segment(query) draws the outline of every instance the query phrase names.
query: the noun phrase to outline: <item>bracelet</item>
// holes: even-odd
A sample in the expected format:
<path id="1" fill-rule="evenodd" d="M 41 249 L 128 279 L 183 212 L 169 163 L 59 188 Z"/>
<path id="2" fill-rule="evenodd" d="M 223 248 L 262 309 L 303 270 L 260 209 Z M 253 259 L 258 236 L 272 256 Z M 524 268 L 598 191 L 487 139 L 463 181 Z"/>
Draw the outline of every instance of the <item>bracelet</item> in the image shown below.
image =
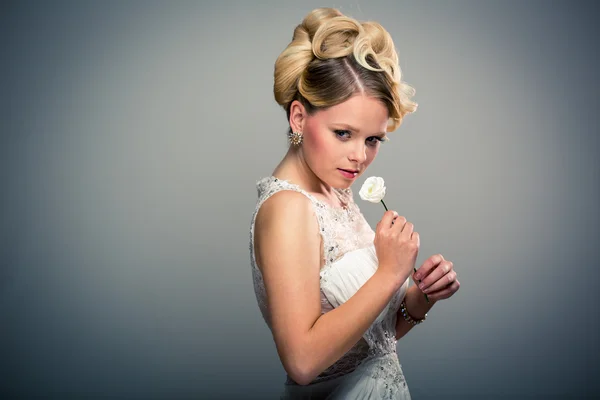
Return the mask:
<path id="1" fill-rule="evenodd" d="M 406 321 L 414 326 L 415 326 L 425 321 L 427 317 L 427 313 L 422 319 L 416 319 L 414 318 L 408 313 L 406 305 L 405 300 L 403 299 L 400 305 L 400 312 L 401 312 L 403 316 L 405 321 Z"/>

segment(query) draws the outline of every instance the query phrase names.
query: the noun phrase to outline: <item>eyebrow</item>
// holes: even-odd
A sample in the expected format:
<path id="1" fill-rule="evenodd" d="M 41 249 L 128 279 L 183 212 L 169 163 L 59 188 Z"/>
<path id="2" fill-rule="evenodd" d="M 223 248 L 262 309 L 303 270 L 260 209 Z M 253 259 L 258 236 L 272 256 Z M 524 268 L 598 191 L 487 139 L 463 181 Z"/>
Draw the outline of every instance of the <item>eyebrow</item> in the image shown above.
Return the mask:
<path id="1" fill-rule="evenodd" d="M 360 129 L 354 127 L 348 124 L 344 123 L 333 123 L 333 125 L 345 128 L 345 129 L 357 132 L 360 132 Z M 387 138 L 386 136 L 386 132 L 378 132 L 373 135 L 370 136 L 378 136 L 381 138 Z"/>

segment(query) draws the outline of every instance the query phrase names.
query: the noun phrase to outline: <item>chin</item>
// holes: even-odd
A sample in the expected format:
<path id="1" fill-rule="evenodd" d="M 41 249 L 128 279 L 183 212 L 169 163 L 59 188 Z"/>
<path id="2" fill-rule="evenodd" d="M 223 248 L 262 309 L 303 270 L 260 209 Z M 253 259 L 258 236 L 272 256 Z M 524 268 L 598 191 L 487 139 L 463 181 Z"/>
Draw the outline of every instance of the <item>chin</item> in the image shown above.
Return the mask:
<path id="1" fill-rule="evenodd" d="M 346 180 L 342 179 L 341 179 L 339 184 L 336 187 L 339 189 L 346 189 L 350 188 L 353 184 L 355 182 L 350 182 Z"/>
<path id="2" fill-rule="evenodd" d="M 341 189 L 347 189 L 351 187 L 356 181 L 356 180 L 360 175 L 356 177 L 351 181 L 341 176 L 335 176 L 340 174 L 336 171 L 334 176 L 331 178 L 333 179 L 321 180 L 330 186 L 334 188 Z"/>

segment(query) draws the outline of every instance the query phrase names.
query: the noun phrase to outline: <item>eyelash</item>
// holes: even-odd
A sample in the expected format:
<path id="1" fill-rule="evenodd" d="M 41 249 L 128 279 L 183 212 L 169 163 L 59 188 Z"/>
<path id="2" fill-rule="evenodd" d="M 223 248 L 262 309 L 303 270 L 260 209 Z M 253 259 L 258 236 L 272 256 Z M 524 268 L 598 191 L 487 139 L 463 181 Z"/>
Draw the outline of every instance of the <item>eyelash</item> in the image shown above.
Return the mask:
<path id="1" fill-rule="evenodd" d="M 373 146 L 377 145 L 377 142 L 383 142 L 386 140 L 383 138 L 381 138 L 377 136 L 372 136 L 368 138 L 367 139 L 368 145 Z M 350 135 L 350 131 L 346 130 L 334 130 L 335 133 L 338 138 L 343 139 L 343 138 L 342 134 L 346 134 Z M 375 139 L 373 140 L 368 140 L 370 139 Z"/>

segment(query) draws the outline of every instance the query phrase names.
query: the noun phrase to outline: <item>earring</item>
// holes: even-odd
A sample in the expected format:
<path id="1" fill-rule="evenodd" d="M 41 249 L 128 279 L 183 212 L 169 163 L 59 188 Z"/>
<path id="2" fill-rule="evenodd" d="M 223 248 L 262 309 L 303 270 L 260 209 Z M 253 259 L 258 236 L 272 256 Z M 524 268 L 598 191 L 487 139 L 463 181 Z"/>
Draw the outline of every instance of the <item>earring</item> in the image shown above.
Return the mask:
<path id="1" fill-rule="evenodd" d="M 290 144 L 294 145 L 292 146 L 298 147 L 302 144 L 303 140 L 303 136 L 301 132 L 290 132 L 289 134 L 288 132 L 288 137 Z"/>

